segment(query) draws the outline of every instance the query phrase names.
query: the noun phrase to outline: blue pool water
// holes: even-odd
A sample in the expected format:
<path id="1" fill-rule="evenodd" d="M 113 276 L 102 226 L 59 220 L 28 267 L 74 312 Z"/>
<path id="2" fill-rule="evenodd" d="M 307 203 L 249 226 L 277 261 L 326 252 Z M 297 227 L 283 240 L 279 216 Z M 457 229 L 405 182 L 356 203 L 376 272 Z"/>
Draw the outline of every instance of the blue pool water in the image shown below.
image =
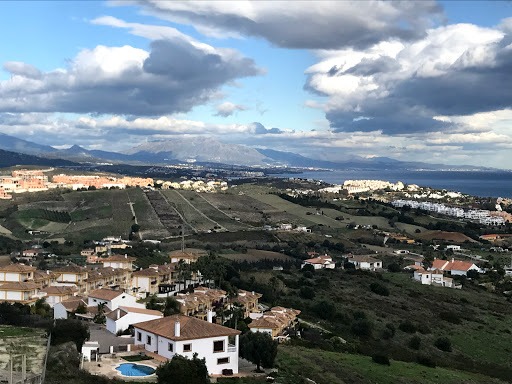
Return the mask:
<path id="1" fill-rule="evenodd" d="M 155 371 L 155 369 L 149 366 L 130 363 L 124 363 L 126 364 L 122 364 L 116 368 L 122 375 L 134 377 L 135 376 L 147 376 L 153 374 Z"/>

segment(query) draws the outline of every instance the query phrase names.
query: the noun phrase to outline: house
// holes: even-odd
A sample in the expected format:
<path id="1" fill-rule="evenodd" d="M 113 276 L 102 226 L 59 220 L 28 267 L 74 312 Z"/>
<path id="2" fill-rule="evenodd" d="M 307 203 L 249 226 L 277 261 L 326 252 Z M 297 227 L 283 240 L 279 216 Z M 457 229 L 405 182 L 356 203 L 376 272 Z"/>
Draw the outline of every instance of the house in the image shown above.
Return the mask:
<path id="1" fill-rule="evenodd" d="M 39 256 L 43 256 L 44 254 L 48 254 L 48 252 L 42 249 L 30 249 L 28 250 L 24 250 L 23 253 L 23 258 L 35 258 Z"/>
<path id="2" fill-rule="evenodd" d="M 5 284 L 0 285 L 0 302 L 17 303 L 31 305 L 35 303 L 39 297 L 37 294 L 38 290 L 38 285 L 32 282 L 10 282 Z"/>
<path id="3" fill-rule="evenodd" d="M 87 293 L 87 286 L 86 282 L 88 274 L 86 268 L 82 267 L 72 264 L 72 265 L 67 266 L 54 270 L 57 275 L 56 282 L 60 285 L 67 285 L 74 284 L 78 289 L 78 293 Z"/>
<path id="4" fill-rule="evenodd" d="M 316 271 L 317 268 L 318 269 L 335 269 L 335 263 L 330 256 L 326 255 L 322 255 L 317 257 L 304 260 L 301 266 L 301 268 L 303 268 L 307 265 L 312 265 Z"/>
<path id="5" fill-rule="evenodd" d="M 87 257 L 95 255 L 95 250 L 93 249 L 83 249 L 80 254 L 81 254 L 81 256 Z"/>
<path id="6" fill-rule="evenodd" d="M 130 257 L 125 254 L 126 255 L 113 255 L 106 258 L 101 259 L 100 262 L 102 262 L 105 269 L 107 267 L 131 270 L 133 270 L 133 262 L 137 259 L 133 257 Z"/>
<path id="7" fill-rule="evenodd" d="M 54 319 L 65 319 L 69 318 L 72 313 L 77 310 L 80 305 L 87 309 L 87 298 L 80 296 L 74 296 L 55 304 L 53 308 L 54 314 Z"/>
<path id="8" fill-rule="evenodd" d="M 50 286 L 39 290 L 40 293 L 45 294 L 44 298 L 49 305 L 53 308 L 56 304 L 66 300 L 76 295 L 78 289 L 74 286 Z"/>
<path id="9" fill-rule="evenodd" d="M 205 359 L 209 375 L 219 375 L 225 372 L 238 374 L 239 344 L 239 337 L 240 331 L 211 323 L 211 312 L 206 321 L 183 315 L 175 315 L 145 322 L 134 324 L 136 345 L 144 345 L 145 350 L 159 355 L 170 360 L 177 354 L 190 358 L 196 353 L 200 359 Z"/>
<path id="10" fill-rule="evenodd" d="M 108 267 L 104 268 L 98 268 L 88 271 L 87 284 L 87 292 L 89 292 L 100 288 L 107 287 L 113 287 L 123 289 L 127 289 L 131 288 L 131 271 L 117 268 Z"/>
<path id="11" fill-rule="evenodd" d="M 33 277 L 32 281 L 37 284 L 38 284 L 40 289 L 42 289 L 51 285 L 55 284 L 57 275 L 54 273 L 50 271 L 46 270 L 35 270 L 33 273 Z"/>
<path id="12" fill-rule="evenodd" d="M 354 264 L 356 269 L 370 270 L 374 271 L 378 269 L 382 269 L 382 261 L 373 257 L 369 255 L 349 255 L 347 261 Z"/>
<path id="13" fill-rule="evenodd" d="M 464 262 L 453 258 L 450 260 L 434 259 L 432 267 L 428 269 L 430 270 L 439 269 L 443 271 L 448 271 L 452 275 L 467 275 L 467 271 L 474 270 L 480 273 L 482 273 L 481 269 L 473 263 Z"/>
<path id="14" fill-rule="evenodd" d="M 12 264 L 0 268 L 0 283 L 15 282 L 25 282 L 33 279 L 34 271 L 36 271 L 35 267 L 24 265 L 26 264 Z"/>
<path id="15" fill-rule="evenodd" d="M 461 250 L 461 246 L 459 245 L 447 245 L 446 248 L 448 250 L 456 251 L 460 251 Z"/>
<path id="16" fill-rule="evenodd" d="M 102 288 L 89 293 L 88 298 L 88 306 L 96 306 L 100 304 L 103 304 L 111 310 L 115 310 L 120 306 L 124 306 L 141 308 L 145 308 L 145 306 L 137 303 L 137 298 L 125 292 L 118 290 L 114 290 L 106 288 Z"/>
<path id="17" fill-rule="evenodd" d="M 124 331 L 134 324 L 148 321 L 161 318 L 163 317 L 163 313 L 156 310 L 150 310 L 143 308 L 138 308 L 123 306 L 121 306 L 111 312 L 106 317 L 106 329 L 112 333 L 116 334 L 121 331 Z"/>
<path id="18" fill-rule="evenodd" d="M 176 263 L 171 264 L 157 265 L 152 265 L 148 268 L 134 272 L 132 280 L 132 287 L 139 292 L 145 293 L 150 295 L 159 293 L 159 286 L 163 284 L 166 285 L 175 283 L 176 279 L 175 269 Z"/>
<path id="19" fill-rule="evenodd" d="M 443 271 L 438 269 L 426 271 L 422 268 L 414 271 L 413 279 L 419 281 L 424 285 L 434 285 L 446 287 L 454 287 L 453 280 L 452 278 L 446 277 L 444 276 Z"/>
<path id="20" fill-rule="evenodd" d="M 238 294 L 229 301 L 230 305 L 237 304 L 243 306 L 244 310 L 244 318 L 250 317 L 250 315 L 256 313 L 258 314 L 262 312 L 258 307 L 258 301 L 262 296 L 262 294 L 253 291 L 251 292 L 243 290 L 238 290 Z"/>
<path id="21" fill-rule="evenodd" d="M 226 292 L 219 289 L 212 289 L 204 287 L 198 287 L 194 289 L 193 293 L 187 293 L 185 294 L 181 293 L 176 295 L 175 298 L 180 304 L 180 312 L 185 315 L 194 317 L 205 320 L 207 319 L 208 311 L 212 311 L 215 307 L 225 305 Z"/>
<path id="22" fill-rule="evenodd" d="M 181 251 L 177 251 L 179 252 L 171 252 L 170 255 L 171 263 L 177 263 L 181 260 L 183 260 L 186 264 L 190 264 L 196 262 L 202 255 L 196 253 Z"/>
<path id="23" fill-rule="evenodd" d="M 271 310 L 264 313 L 257 317 L 248 325 L 252 332 L 260 332 L 267 333 L 272 336 L 273 339 L 280 339 L 287 338 L 286 333 L 285 335 L 287 329 L 294 326 L 297 320 L 297 317 L 300 313 L 300 311 L 295 309 L 279 307 L 273 307 Z"/>

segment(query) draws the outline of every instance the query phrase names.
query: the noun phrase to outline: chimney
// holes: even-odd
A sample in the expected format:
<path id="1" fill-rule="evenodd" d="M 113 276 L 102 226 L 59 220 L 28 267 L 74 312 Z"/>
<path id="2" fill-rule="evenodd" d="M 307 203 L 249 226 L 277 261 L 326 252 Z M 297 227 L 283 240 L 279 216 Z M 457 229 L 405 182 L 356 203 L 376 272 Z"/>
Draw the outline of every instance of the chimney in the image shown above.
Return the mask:
<path id="1" fill-rule="evenodd" d="M 176 322 L 175 323 L 175 327 L 174 336 L 176 337 L 180 337 L 180 322 L 178 321 Z"/>
<path id="2" fill-rule="evenodd" d="M 207 321 L 210 323 L 214 322 L 213 321 L 213 312 L 212 310 L 208 310 L 207 313 Z"/>

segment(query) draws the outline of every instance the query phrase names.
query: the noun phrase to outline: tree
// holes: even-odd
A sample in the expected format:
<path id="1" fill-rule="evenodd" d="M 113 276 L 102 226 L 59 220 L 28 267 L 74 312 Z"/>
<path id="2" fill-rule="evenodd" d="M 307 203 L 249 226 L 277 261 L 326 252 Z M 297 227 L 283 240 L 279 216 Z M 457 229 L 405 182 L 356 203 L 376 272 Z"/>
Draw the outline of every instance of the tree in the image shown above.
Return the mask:
<path id="1" fill-rule="evenodd" d="M 131 231 L 135 233 L 139 232 L 140 228 L 140 225 L 136 224 L 132 224 L 131 229 Z"/>
<path id="2" fill-rule="evenodd" d="M 57 319 L 51 327 L 49 328 L 48 333 L 51 333 L 51 344 L 56 345 L 71 341 L 75 342 L 78 351 L 81 351 L 82 346 L 85 341 L 88 340 L 90 336 L 89 329 L 86 323 L 78 320 L 62 319 Z"/>
<path id="3" fill-rule="evenodd" d="M 32 311 L 36 314 L 43 316 L 50 316 L 52 311 L 51 307 L 46 302 L 45 298 L 39 298 L 35 303 L 33 307 L 31 307 L 31 313 Z"/>
<path id="4" fill-rule="evenodd" d="M 97 313 L 94 317 L 93 321 L 98 324 L 105 324 L 106 320 L 106 318 L 104 308 L 106 304 L 107 303 L 99 303 L 97 307 Z"/>
<path id="5" fill-rule="evenodd" d="M 180 304 L 175 298 L 171 297 L 167 297 L 165 300 L 164 308 L 163 313 L 165 317 L 180 313 L 180 309 L 181 305 Z"/>
<path id="6" fill-rule="evenodd" d="M 441 337 L 437 339 L 436 339 L 434 343 L 435 347 L 442 351 L 446 352 L 450 352 L 452 351 L 452 347 L 450 339 L 447 337 Z"/>
<path id="7" fill-rule="evenodd" d="M 426 270 L 432 267 L 434 260 L 434 256 L 432 252 L 433 251 L 428 250 L 428 251 L 424 253 L 424 258 L 422 262 L 425 269 Z"/>
<path id="8" fill-rule="evenodd" d="M 155 295 L 152 295 L 149 300 L 150 301 L 146 302 L 146 309 L 153 310 L 161 310 L 162 308 L 162 303 L 160 299 Z"/>
<path id="9" fill-rule="evenodd" d="M 185 383 L 190 384 L 209 384 L 210 382 L 206 365 L 205 359 L 199 359 L 196 352 L 192 359 L 180 355 L 176 355 L 169 361 L 159 366 L 156 371 L 157 381 L 160 384 L 181 384 Z"/>
<path id="10" fill-rule="evenodd" d="M 277 354 L 277 341 L 274 341 L 270 335 L 266 333 L 256 332 L 248 332 L 240 337 L 240 356 L 252 362 L 257 365 L 257 370 L 260 371 L 260 367 L 268 368 L 272 368 Z"/>

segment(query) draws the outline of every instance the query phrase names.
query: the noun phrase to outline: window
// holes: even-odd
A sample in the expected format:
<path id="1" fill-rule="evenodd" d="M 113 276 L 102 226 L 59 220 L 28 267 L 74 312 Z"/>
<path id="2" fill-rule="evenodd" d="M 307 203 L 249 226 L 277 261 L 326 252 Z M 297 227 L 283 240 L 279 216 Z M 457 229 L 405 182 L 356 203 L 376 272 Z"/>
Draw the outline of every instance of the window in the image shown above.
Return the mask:
<path id="1" fill-rule="evenodd" d="M 147 342 L 146 343 L 150 345 L 151 343 L 151 336 L 148 335 L 147 338 Z"/>
<path id="2" fill-rule="evenodd" d="M 183 352 L 191 352 L 192 350 L 192 345 L 190 344 L 184 344 L 183 347 Z"/>
<path id="3" fill-rule="evenodd" d="M 141 332 L 137 332 L 137 339 L 139 342 L 140 340 L 141 342 L 142 336 Z"/>
<path id="4" fill-rule="evenodd" d="M 217 364 L 219 365 L 224 364 L 228 364 L 230 360 L 229 357 L 224 357 L 226 358 L 218 358 L 217 360 Z"/>
<path id="5" fill-rule="evenodd" d="M 168 343 L 168 350 L 169 352 L 173 352 L 173 345 L 172 343 Z"/>
<path id="6" fill-rule="evenodd" d="M 215 353 L 220 352 L 224 352 L 224 340 L 213 341 L 213 352 Z"/>

